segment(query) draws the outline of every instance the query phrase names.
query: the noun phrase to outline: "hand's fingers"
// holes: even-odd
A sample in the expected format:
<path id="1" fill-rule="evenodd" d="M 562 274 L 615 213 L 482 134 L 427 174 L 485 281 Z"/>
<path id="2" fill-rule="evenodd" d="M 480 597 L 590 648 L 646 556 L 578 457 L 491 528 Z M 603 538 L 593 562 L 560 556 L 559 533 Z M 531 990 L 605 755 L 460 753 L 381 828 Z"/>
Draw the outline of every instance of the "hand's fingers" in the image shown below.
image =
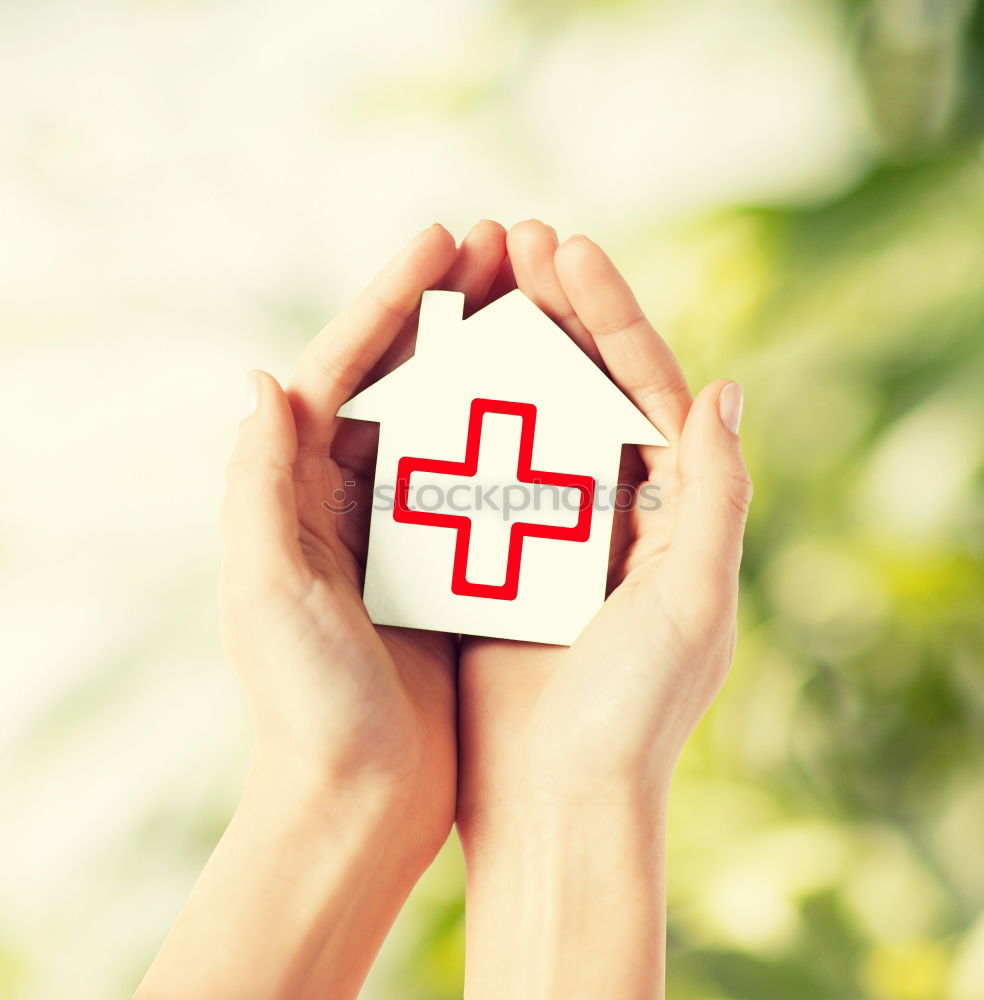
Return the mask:
<path id="1" fill-rule="evenodd" d="M 502 224 L 489 220 L 482 220 L 467 233 L 459 248 L 456 259 L 438 287 L 450 291 L 460 291 L 465 293 L 465 316 L 469 315 L 483 305 L 493 282 L 506 257 L 506 232 Z"/>
<path id="2" fill-rule="evenodd" d="M 287 586 L 303 581 L 307 565 L 300 550 L 293 469 L 297 454 L 297 443 L 293 418 L 286 395 L 273 377 L 263 372 L 251 372 L 249 378 L 251 413 L 241 422 L 238 437 L 226 470 L 226 490 L 220 517 L 225 544 L 223 567 L 224 584 L 262 579 Z"/>
<path id="3" fill-rule="evenodd" d="M 493 281 L 486 297 L 487 302 L 491 302 L 516 289 L 517 285 L 511 261 L 507 255 Z"/>
<path id="4" fill-rule="evenodd" d="M 442 227 L 435 224 L 420 234 L 372 280 L 368 287 L 331 322 L 305 349 L 290 384 L 289 396 L 297 421 L 298 437 L 309 448 L 329 443 L 338 408 L 354 391 L 412 315 L 424 290 L 433 286 L 446 272 L 454 259 L 455 249 L 454 238 Z"/>
<path id="5" fill-rule="evenodd" d="M 669 547 L 658 569 L 659 578 L 672 580 L 672 591 L 696 611 L 700 608 L 726 614 L 732 613 L 736 596 L 743 535 L 752 487 L 744 462 L 737 430 L 741 410 L 742 390 L 738 383 L 719 380 L 703 389 L 692 406 L 681 436 L 678 453 L 679 495 Z"/>
<path id="6" fill-rule="evenodd" d="M 606 254 L 587 237 L 578 235 L 564 242 L 554 255 L 557 273 L 564 290 L 578 315 L 595 340 L 612 378 L 671 443 L 675 443 L 681 433 L 691 402 L 689 388 L 674 355 L 646 318 L 628 285 Z"/>
<path id="7" fill-rule="evenodd" d="M 554 259 L 558 244 L 557 232 L 539 220 L 531 219 L 512 226 L 507 237 L 507 247 L 518 288 L 545 313 L 567 332 L 573 341 L 601 367 L 601 357 L 596 344 L 575 311 L 557 275 Z"/>
<path id="8" fill-rule="evenodd" d="M 450 291 L 465 292 L 465 315 L 469 315 L 483 304 L 491 285 L 505 258 L 505 230 L 499 223 L 483 219 L 465 236 L 449 269 L 433 287 Z M 366 382 L 371 383 L 387 374 L 410 358 L 414 352 L 418 316 L 416 311 L 368 374 Z"/>

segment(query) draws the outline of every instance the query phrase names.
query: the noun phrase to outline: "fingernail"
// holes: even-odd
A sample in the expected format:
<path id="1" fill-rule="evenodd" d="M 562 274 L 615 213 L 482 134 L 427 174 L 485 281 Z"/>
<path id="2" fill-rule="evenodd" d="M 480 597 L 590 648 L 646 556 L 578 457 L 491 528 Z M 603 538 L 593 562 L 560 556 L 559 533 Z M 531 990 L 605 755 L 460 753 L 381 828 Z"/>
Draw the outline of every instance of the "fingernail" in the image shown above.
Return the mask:
<path id="1" fill-rule="evenodd" d="M 259 384 L 258 373 L 254 370 L 250 370 L 246 376 L 246 406 L 244 415 L 244 419 L 248 418 L 258 409 L 259 401 Z"/>
<path id="2" fill-rule="evenodd" d="M 724 426 L 733 433 L 737 435 L 741 416 L 743 403 L 743 390 L 741 385 L 735 382 L 730 382 L 721 389 L 719 396 L 719 415 Z"/>

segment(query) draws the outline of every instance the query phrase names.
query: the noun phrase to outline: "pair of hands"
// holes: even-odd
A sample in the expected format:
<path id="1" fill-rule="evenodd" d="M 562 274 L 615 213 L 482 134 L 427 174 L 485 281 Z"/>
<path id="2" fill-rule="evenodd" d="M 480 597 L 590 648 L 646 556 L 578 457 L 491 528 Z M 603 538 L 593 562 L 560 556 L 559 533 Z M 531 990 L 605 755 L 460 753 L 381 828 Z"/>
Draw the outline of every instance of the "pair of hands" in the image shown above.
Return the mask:
<path id="1" fill-rule="evenodd" d="M 267 373 L 251 373 L 251 413 L 243 420 L 228 471 L 222 523 L 226 546 L 220 588 L 223 642 L 245 686 L 255 729 L 254 762 L 284 794 L 310 803 L 334 796 L 370 803 L 399 820 L 400 851 L 417 874 L 427 867 L 457 821 L 469 862 L 520 823 L 544 822 L 623 792 L 643 797 L 665 787 L 680 749 L 722 684 L 733 656 L 738 573 L 745 516 L 751 492 L 736 433 L 742 392 L 733 382 L 714 382 L 693 400 L 679 366 L 608 257 L 583 235 L 559 244 L 552 228 L 532 220 L 508 230 L 483 220 L 460 243 L 437 224 L 422 232 L 305 349 L 286 393 Z M 467 315 L 516 285 L 559 324 L 667 437 L 671 446 L 627 451 L 619 479 L 633 488 L 650 481 L 661 489 L 661 509 L 616 513 L 606 604 L 572 647 L 559 647 L 373 626 L 361 601 L 377 428 L 335 416 L 344 400 L 412 355 L 416 305 L 426 288 L 464 291 Z M 334 514 L 322 504 L 354 481 L 354 510 Z"/>

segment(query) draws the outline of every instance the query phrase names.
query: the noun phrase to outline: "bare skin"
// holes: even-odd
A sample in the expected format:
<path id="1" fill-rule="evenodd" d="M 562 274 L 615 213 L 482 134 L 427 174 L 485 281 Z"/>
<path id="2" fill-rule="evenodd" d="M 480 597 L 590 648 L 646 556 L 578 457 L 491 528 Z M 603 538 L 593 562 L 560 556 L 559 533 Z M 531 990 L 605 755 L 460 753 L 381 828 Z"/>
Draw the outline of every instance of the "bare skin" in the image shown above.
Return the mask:
<path id="1" fill-rule="evenodd" d="M 468 864 L 468 997 L 661 997 L 663 969 L 663 828 L 670 775 L 678 752 L 724 680 L 732 655 L 741 536 L 750 490 L 736 434 L 740 392 L 733 383 L 714 382 L 693 401 L 670 351 L 645 321 L 627 285 L 601 250 L 583 236 L 559 245 L 551 228 L 530 220 L 510 230 L 482 221 L 458 247 L 441 226 L 426 229 L 306 348 L 286 392 L 269 374 L 252 374 L 253 400 L 229 464 L 222 522 L 226 546 L 220 587 L 223 643 L 244 684 L 256 733 L 252 762 L 241 805 L 136 996 L 140 999 L 355 997 L 401 904 L 457 821 Z M 468 312 L 517 285 L 557 320 L 672 442 L 669 449 L 641 449 L 622 464 L 625 483 L 655 482 L 667 500 L 658 512 L 630 512 L 617 519 L 607 603 L 570 649 L 466 637 L 373 626 L 360 600 L 376 439 L 374 427 L 336 418 L 340 403 L 413 353 L 414 307 L 429 286 L 465 291 Z M 344 493 L 357 504 L 345 514 L 327 511 L 321 501 Z"/>
<path id="2" fill-rule="evenodd" d="M 734 383 L 715 382 L 693 401 L 676 360 L 644 316 L 630 289 L 604 253 L 584 236 L 560 244 L 551 228 L 532 220 L 509 231 L 508 251 L 518 285 L 604 368 L 670 442 L 670 447 L 631 449 L 622 464 L 620 483 L 637 489 L 647 482 L 659 487 L 664 503 L 657 511 L 630 510 L 616 515 L 606 604 L 570 648 L 469 637 L 462 644 L 459 672 L 460 763 L 457 821 L 468 864 L 469 927 L 466 995 L 472 1000 L 496 996 L 553 997 L 653 997 L 662 991 L 664 926 L 663 851 L 666 797 L 678 753 L 724 681 L 734 651 L 738 569 L 745 516 L 752 492 L 735 431 L 740 390 Z"/>

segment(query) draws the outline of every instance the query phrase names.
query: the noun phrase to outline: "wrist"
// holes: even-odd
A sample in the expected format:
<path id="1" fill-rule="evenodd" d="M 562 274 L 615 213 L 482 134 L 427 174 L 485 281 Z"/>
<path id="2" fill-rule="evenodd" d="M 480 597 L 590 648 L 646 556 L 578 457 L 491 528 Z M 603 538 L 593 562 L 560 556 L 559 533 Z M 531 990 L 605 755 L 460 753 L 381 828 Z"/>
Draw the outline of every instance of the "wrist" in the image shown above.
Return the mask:
<path id="1" fill-rule="evenodd" d="M 571 830 L 628 837 L 637 834 L 644 843 L 648 834 L 660 831 L 664 824 L 672 771 L 668 768 L 653 775 L 627 771 L 599 780 L 584 780 L 577 785 L 545 781 L 519 783 L 504 781 L 493 783 L 503 791 L 466 782 L 459 790 L 457 825 L 466 858 L 508 853 L 518 838 L 530 848 L 539 847 L 546 851 L 565 841 Z"/>
<path id="2" fill-rule="evenodd" d="M 586 852 L 589 862 L 602 855 L 625 852 L 627 856 L 645 858 L 661 845 L 665 827 L 669 785 L 667 780 L 657 785 L 613 784 L 581 796 L 540 794 L 536 796 L 496 802 L 494 808 L 480 806 L 459 817 L 458 828 L 470 876 L 481 877 L 483 870 L 494 865 L 510 865 L 517 861 L 520 855 L 558 866 L 567 863 L 576 864 Z"/>
<path id="3" fill-rule="evenodd" d="M 315 768 L 266 748 L 257 748 L 253 753 L 237 812 L 243 823 L 274 825 L 304 831 L 306 835 L 368 856 L 384 851 L 392 873 L 404 871 L 414 881 L 433 859 L 449 831 L 450 821 L 443 832 L 422 829 L 414 812 L 412 790 L 389 779 L 386 775 L 367 772 L 342 776 Z"/>
<path id="4" fill-rule="evenodd" d="M 355 997 L 389 927 L 427 862 L 405 831 L 408 824 L 396 798 L 386 790 L 360 783 L 327 788 L 310 773 L 283 760 L 254 753 L 238 807 L 139 995 L 148 997 L 290 997 L 295 1000 L 324 996 L 327 983 L 333 997 Z"/>

